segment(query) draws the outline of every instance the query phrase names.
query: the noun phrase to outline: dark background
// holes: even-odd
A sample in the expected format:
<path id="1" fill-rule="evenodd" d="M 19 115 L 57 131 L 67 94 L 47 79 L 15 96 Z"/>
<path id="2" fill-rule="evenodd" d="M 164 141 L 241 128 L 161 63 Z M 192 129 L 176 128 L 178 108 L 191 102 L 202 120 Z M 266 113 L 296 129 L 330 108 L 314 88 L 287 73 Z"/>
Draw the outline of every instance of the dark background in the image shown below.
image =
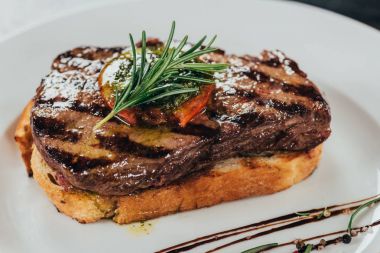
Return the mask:
<path id="1" fill-rule="evenodd" d="M 295 0 L 293 1 L 306 3 L 312 5 L 313 5 L 336 12 L 360 21 L 365 23 L 378 29 L 380 29 L 380 0 Z"/>

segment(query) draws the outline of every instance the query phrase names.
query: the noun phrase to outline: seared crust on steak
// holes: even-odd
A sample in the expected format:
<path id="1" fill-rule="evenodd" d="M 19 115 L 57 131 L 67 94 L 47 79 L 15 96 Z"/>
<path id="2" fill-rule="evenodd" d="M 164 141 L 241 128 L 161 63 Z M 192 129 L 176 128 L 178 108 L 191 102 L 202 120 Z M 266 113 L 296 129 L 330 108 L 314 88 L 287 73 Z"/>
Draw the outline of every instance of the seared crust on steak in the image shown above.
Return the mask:
<path id="1" fill-rule="evenodd" d="M 225 55 L 221 53 L 214 53 L 201 57 L 206 62 L 228 62 L 230 66 L 227 72 L 219 75 L 220 80 L 216 84 L 216 91 L 205 112 L 183 129 L 161 121 L 159 126 L 148 121 L 153 116 L 143 117 L 146 127 L 130 127 L 115 119 L 105 124 L 101 129 L 94 131 L 93 126 L 109 112 L 99 92 L 97 81 L 98 74 L 106 62 L 121 53 L 124 48 L 104 48 L 85 47 L 74 49 L 58 56 L 53 63 L 51 73 L 45 77 L 37 91 L 31 117 L 33 140 L 39 152 L 50 167 L 58 173 L 72 186 L 104 195 L 124 195 L 138 192 L 145 189 L 167 185 L 194 173 L 206 173 L 215 163 L 232 157 L 307 151 L 312 149 L 327 139 L 330 133 L 330 114 L 328 105 L 317 88 L 298 67 L 296 63 L 278 51 L 274 52 L 264 51 L 261 57 Z"/>

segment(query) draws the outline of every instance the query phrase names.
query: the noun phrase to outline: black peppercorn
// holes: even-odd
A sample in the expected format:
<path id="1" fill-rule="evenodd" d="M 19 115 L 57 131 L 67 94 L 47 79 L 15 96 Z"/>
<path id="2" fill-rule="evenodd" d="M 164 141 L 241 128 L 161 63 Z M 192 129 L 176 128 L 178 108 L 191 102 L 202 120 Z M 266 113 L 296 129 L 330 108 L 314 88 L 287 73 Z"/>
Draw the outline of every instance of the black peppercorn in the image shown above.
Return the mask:
<path id="1" fill-rule="evenodd" d="M 303 246 L 299 249 L 298 250 L 299 253 L 304 253 L 306 250 L 307 246 L 305 245 Z"/>
<path id="2" fill-rule="evenodd" d="M 348 234 L 344 234 L 346 235 L 343 235 L 342 239 L 343 243 L 348 244 L 350 243 L 352 239 L 350 235 Z"/>
<path id="3" fill-rule="evenodd" d="M 298 243 L 297 241 L 296 247 L 298 250 L 302 249 L 303 246 L 304 248 L 305 244 L 303 241 L 299 241 Z"/>

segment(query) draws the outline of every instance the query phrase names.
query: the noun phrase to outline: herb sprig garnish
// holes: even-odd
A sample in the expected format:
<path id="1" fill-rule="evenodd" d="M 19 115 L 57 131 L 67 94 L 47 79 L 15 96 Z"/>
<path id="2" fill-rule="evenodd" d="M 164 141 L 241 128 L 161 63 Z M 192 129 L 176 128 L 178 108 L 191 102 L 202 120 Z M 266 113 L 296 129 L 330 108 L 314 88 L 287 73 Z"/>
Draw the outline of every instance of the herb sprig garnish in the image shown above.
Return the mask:
<path id="1" fill-rule="evenodd" d="M 277 246 L 278 246 L 278 243 L 272 243 L 263 245 L 253 248 L 252 248 L 248 250 L 246 250 L 240 253 L 256 253 L 261 252 L 267 250 L 268 250 Z"/>
<path id="2" fill-rule="evenodd" d="M 162 52 L 155 61 L 147 62 L 147 54 L 146 35 L 145 31 L 142 32 L 140 61 L 137 61 L 137 52 L 133 36 L 129 34 L 131 49 L 131 59 L 133 63 L 131 68 L 129 82 L 125 85 L 117 85 L 114 94 L 114 106 L 111 112 L 103 119 L 95 125 L 95 129 L 100 127 L 123 110 L 140 105 L 159 101 L 165 98 L 186 93 L 194 93 L 198 91 L 199 87 L 188 87 L 182 82 L 185 80 L 198 84 L 205 84 L 214 83 L 213 73 L 225 70 L 229 66 L 226 64 L 206 63 L 196 62 L 197 57 L 216 51 L 217 49 L 211 47 L 216 38 L 215 35 L 205 47 L 202 46 L 206 39 L 206 35 L 189 49 L 183 50 L 187 42 L 188 38 L 187 34 L 176 47 L 171 47 L 175 29 L 175 22 L 173 21 L 168 39 Z"/>
<path id="3" fill-rule="evenodd" d="M 351 214 L 347 228 L 347 233 L 343 235 L 340 239 L 343 243 L 350 243 L 352 237 L 350 236 L 355 236 L 355 229 L 352 228 L 352 225 L 356 217 L 362 210 L 375 204 L 379 202 L 380 202 L 380 197 L 373 199 L 363 204 L 356 208 L 354 212 Z M 261 245 L 244 251 L 240 253 L 257 253 L 272 249 L 278 247 L 282 245 L 286 245 L 288 244 L 271 243 L 269 244 Z M 307 244 L 307 245 L 296 251 L 296 252 L 303 253 L 307 253 L 311 252 L 314 248 L 314 244 Z M 327 217 L 331 215 L 329 215 L 329 211 L 326 207 L 325 210 L 320 213 L 316 216 L 312 217 L 318 220 L 323 216 Z M 313 215 L 311 213 L 297 212 L 295 214 L 299 216 L 305 217 Z M 326 214 L 327 211 L 327 216 Z"/>
<path id="4" fill-rule="evenodd" d="M 352 229 L 352 224 L 355 218 L 358 214 L 359 212 L 365 208 L 370 206 L 375 203 L 380 202 L 380 198 L 375 198 L 377 199 L 374 199 L 365 203 L 357 208 L 352 214 L 349 221 L 348 228 L 347 227 L 348 233 L 352 234 L 351 233 Z"/>

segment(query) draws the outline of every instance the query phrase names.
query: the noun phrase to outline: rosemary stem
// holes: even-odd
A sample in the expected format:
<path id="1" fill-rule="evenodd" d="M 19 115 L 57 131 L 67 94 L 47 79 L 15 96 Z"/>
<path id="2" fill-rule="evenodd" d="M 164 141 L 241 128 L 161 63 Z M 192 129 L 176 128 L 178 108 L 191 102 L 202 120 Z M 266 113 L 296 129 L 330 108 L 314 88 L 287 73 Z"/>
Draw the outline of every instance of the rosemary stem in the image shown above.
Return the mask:
<path id="1" fill-rule="evenodd" d="M 99 128 L 105 123 L 115 116 L 118 113 L 114 110 L 112 110 L 109 114 L 95 125 L 93 129 L 95 130 Z"/>
<path id="2" fill-rule="evenodd" d="M 352 228 L 352 224 L 354 220 L 354 219 L 358 214 L 360 211 L 367 207 L 371 206 L 371 205 L 376 203 L 380 201 L 380 198 L 375 198 L 377 199 L 374 199 L 366 203 L 365 203 L 357 208 L 351 216 L 349 222 L 348 227 L 347 229 L 349 233 L 351 232 Z"/>
<path id="3" fill-rule="evenodd" d="M 269 250 L 279 245 L 277 244 L 279 243 L 269 243 L 271 244 L 267 244 L 263 245 L 253 248 L 246 250 L 240 253 L 257 253 L 267 250 Z"/>

